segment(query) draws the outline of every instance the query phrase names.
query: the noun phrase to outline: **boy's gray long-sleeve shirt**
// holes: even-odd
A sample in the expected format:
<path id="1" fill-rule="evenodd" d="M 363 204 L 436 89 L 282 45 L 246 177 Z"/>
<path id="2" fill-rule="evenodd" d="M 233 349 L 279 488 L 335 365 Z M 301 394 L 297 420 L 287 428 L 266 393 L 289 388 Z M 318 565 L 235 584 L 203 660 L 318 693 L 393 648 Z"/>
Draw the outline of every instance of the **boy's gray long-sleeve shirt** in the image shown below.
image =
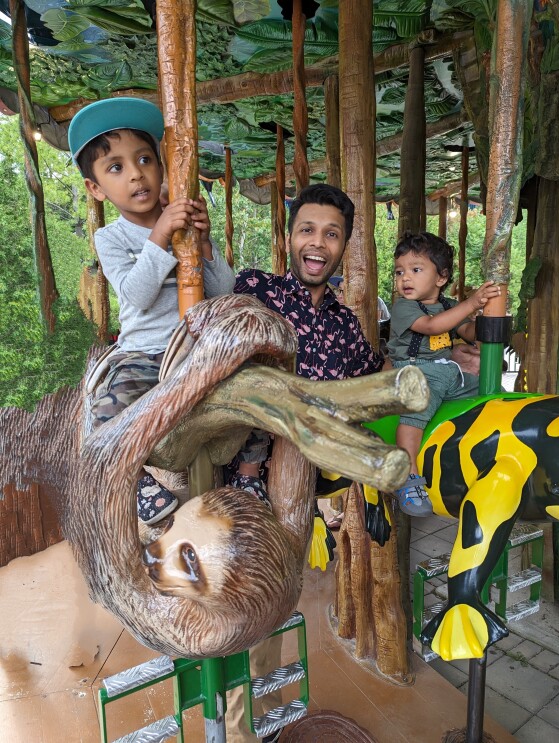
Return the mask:
<path id="1" fill-rule="evenodd" d="M 148 239 L 152 229 L 139 226 L 120 216 L 116 221 L 98 230 L 95 234 L 95 243 L 98 257 L 104 273 L 117 295 L 120 307 L 119 317 L 120 325 L 119 346 L 125 351 L 141 351 L 148 354 L 157 354 L 164 350 L 174 329 L 179 324 L 176 270 L 177 261 L 172 252 L 171 245 L 166 251 Z M 212 240 L 213 261 L 203 258 L 204 290 L 206 298 L 231 293 L 235 282 L 234 274 Z"/>

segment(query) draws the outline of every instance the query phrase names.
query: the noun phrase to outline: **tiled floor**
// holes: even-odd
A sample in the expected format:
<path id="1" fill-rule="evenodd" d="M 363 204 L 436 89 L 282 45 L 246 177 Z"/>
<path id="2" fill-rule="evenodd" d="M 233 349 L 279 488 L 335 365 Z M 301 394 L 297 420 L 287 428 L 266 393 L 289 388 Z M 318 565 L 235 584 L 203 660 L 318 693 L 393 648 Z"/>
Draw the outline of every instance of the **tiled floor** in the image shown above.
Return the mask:
<path id="1" fill-rule="evenodd" d="M 540 611 L 520 621 L 509 623 L 509 636 L 491 648 L 488 654 L 487 667 L 485 709 L 490 716 L 515 736 L 520 743 L 551 743 L 559 740 L 559 606 L 542 598 Z M 414 519 L 412 534 L 411 555 L 412 572 L 417 563 L 434 556 L 450 552 L 457 529 L 455 521 L 434 516 L 427 519 Z M 467 695 L 468 661 L 445 662 L 438 658 L 429 664 L 462 692 Z M 445 597 L 446 580 L 443 576 L 425 584 L 425 602 L 426 608 Z"/>

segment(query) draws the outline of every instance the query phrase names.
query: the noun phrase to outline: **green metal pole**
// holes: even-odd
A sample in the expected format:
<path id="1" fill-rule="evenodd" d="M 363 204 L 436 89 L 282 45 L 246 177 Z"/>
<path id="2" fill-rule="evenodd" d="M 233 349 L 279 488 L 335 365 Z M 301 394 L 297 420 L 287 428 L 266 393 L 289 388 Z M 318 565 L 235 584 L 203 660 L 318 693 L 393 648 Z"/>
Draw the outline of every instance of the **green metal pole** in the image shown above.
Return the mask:
<path id="1" fill-rule="evenodd" d="M 500 393 L 501 389 L 503 353 L 504 351 L 504 344 L 500 342 L 491 343 L 482 342 L 480 352 L 480 370 L 479 395 Z"/>

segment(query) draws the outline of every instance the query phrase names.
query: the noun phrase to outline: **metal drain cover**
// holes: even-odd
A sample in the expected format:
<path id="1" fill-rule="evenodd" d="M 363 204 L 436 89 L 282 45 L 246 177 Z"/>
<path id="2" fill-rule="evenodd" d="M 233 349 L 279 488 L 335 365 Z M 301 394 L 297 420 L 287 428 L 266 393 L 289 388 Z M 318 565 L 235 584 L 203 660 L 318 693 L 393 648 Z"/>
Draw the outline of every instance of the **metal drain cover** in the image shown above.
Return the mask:
<path id="1" fill-rule="evenodd" d="M 354 721 L 334 711 L 328 710 L 322 710 L 312 713 L 298 721 L 281 735 L 280 743 L 315 743 L 319 740 L 323 743 L 377 743 L 376 739 Z"/>

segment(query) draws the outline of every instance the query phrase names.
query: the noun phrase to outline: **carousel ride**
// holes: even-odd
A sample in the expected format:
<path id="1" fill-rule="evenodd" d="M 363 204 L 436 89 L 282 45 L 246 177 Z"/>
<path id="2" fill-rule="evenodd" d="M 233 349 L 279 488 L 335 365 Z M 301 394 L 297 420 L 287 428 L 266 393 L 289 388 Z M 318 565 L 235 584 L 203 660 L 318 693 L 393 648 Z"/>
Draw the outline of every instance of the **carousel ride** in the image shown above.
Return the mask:
<path id="1" fill-rule="evenodd" d="M 287 21 L 279 18 L 281 2 L 265 8 L 241 11 L 238 3 L 224 3 L 224 12 L 217 22 L 215 8 L 198 3 L 197 29 L 193 24 L 195 6 L 178 8 L 161 3 L 156 7 L 120 7 L 108 10 L 92 5 L 67 5 L 44 8 L 12 2 L 9 9 L 13 27 L 3 27 L 3 51 L 14 49 L 16 65 L 5 72 L 5 85 L 1 97 L 10 110 L 20 109 L 28 137 L 39 128 L 44 136 L 60 146 L 64 146 L 65 124 L 83 102 L 74 99 L 100 97 L 124 89 L 157 87 L 155 67 L 126 63 L 117 68 L 111 54 L 121 55 L 111 38 L 116 28 L 126 37 L 126 54 L 133 56 L 136 51 L 148 61 L 146 50 L 154 42 L 159 45 L 159 82 L 168 135 L 167 156 L 172 193 L 196 193 L 199 172 L 209 179 L 222 174 L 215 158 L 224 157 L 229 166 L 226 176 L 231 184 L 231 153 L 235 172 L 245 183 L 243 187 L 258 199 L 270 198 L 270 189 L 261 192 L 273 180 L 279 188 L 278 207 L 284 200 L 285 172 L 278 163 L 276 145 L 283 144 L 283 130 L 294 129 L 294 146 L 288 139 L 285 144 L 294 161 L 293 172 L 299 188 L 312 173 L 327 173 L 328 180 L 334 180 L 336 170 L 322 158 L 309 158 L 311 167 L 304 167 L 305 135 L 302 124 L 301 83 L 304 91 L 305 72 L 301 46 L 296 50 L 295 27 L 308 17 L 316 48 L 310 48 L 305 33 L 300 38 L 307 55 L 305 63 L 312 60 L 317 69 L 308 71 L 307 80 L 320 80 L 309 84 L 317 88 L 316 119 L 330 118 L 331 108 L 325 104 L 327 87 L 321 84 L 331 72 L 332 55 L 338 51 L 339 59 L 333 62 L 339 72 L 340 98 L 340 129 L 342 133 L 342 170 L 346 182 L 342 184 L 355 201 L 358 213 L 369 215 L 374 213 L 373 197 L 364 184 L 376 181 L 372 157 L 369 163 L 363 152 L 375 152 L 374 132 L 352 134 L 347 127 L 348 118 L 362 118 L 369 129 L 374 105 L 367 95 L 356 110 L 351 110 L 343 96 L 351 92 L 346 85 L 351 72 L 348 57 L 348 43 L 357 64 L 364 57 L 371 58 L 371 39 L 375 40 L 378 66 L 389 65 L 390 47 L 397 41 L 404 43 L 394 50 L 395 66 L 379 83 L 382 94 L 376 118 L 380 132 L 384 120 L 393 122 L 385 139 L 396 137 L 398 141 L 377 142 L 377 194 L 386 199 L 399 198 L 402 228 L 419 227 L 425 210 L 424 188 L 413 181 L 412 171 L 427 173 L 429 187 L 437 196 L 442 213 L 449 190 L 445 189 L 450 150 L 445 148 L 444 140 L 462 151 L 462 202 L 467 204 L 469 174 L 473 183 L 480 179 L 484 187 L 488 225 L 485 248 L 487 277 L 507 286 L 507 245 L 516 211 L 523 174 L 516 166 L 521 152 L 525 120 L 536 128 L 532 119 L 520 115 L 537 85 L 532 77 L 526 82 L 527 48 L 530 61 L 543 60 L 538 89 L 543 93 L 549 70 L 555 25 L 553 4 L 502 2 L 483 6 L 490 18 L 475 16 L 475 4 L 445 3 L 434 4 L 418 3 L 416 9 L 407 13 L 395 7 L 375 7 L 375 35 L 358 34 L 353 46 L 348 28 L 358 29 L 359 16 L 330 4 L 293 4 L 293 18 Z M 256 374 L 259 388 L 280 389 L 286 398 L 289 390 L 304 388 L 301 380 L 286 382 L 277 370 L 269 369 L 262 382 L 259 369 L 237 369 L 253 354 L 246 351 L 221 368 L 215 368 L 216 378 L 200 373 L 200 387 L 193 386 L 192 369 L 200 372 L 202 365 L 198 357 L 204 347 L 204 328 L 220 321 L 221 314 L 231 323 L 235 318 L 224 305 L 216 312 L 204 305 L 198 310 L 191 310 L 189 353 L 184 355 L 180 366 L 149 395 L 97 434 L 85 439 L 80 459 L 69 470 L 67 482 L 78 483 L 79 498 L 69 498 L 66 522 L 67 533 L 94 596 L 113 611 L 143 642 L 162 651 L 194 658 L 228 654 L 242 650 L 268 634 L 285 619 L 297 602 L 301 585 L 301 569 L 310 529 L 309 476 L 303 474 L 287 500 L 280 483 L 276 492 L 271 488 L 274 511 L 273 516 L 257 508 L 262 543 L 273 534 L 273 548 L 258 551 L 249 536 L 242 555 L 232 554 L 230 564 L 215 546 L 228 538 L 221 522 L 239 520 L 238 531 L 248 533 L 245 496 L 218 488 L 216 497 L 210 493 L 215 481 L 206 473 L 202 478 L 205 490 L 186 505 L 167 535 L 162 535 L 141 561 L 141 542 L 134 516 L 132 492 L 134 479 L 142 465 L 153 455 L 158 467 L 183 469 L 193 466 L 201 452 L 208 452 L 211 464 L 222 464 L 221 457 L 229 454 L 251 426 L 258 425 L 292 441 L 295 447 L 302 448 L 305 458 L 320 466 L 327 465 L 350 478 L 382 490 L 391 490 L 405 478 L 406 465 L 399 453 L 385 447 L 351 424 L 397 411 L 410 403 L 394 394 L 403 379 L 382 375 L 386 379 L 375 392 L 388 395 L 381 403 L 372 398 L 368 405 L 356 404 L 366 394 L 356 385 L 352 402 L 332 390 L 321 431 L 333 436 L 319 436 L 309 445 L 307 437 L 309 414 L 315 426 L 315 414 L 297 409 L 294 429 L 288 429 L 285 420 L 270 414 L 269 398 L 263 393 L 262 401 L 249 411 L 244 404 L 236 408 L 236 384 L 240 385 L 240 400 L 255 383 L 250 374 Z M 535 474 L 542 473 L 545 497 L 549 496 L 547 515 L 554 519 L 554 477 L 548 447 L 532 444 L 532 434 L 513 429 L 516 415 L 510 418 L 512 437 L 486 432 L 488 459 L 478 458 L 478 440 L 471 444 L 472 461 L 460 484 L 462 491 L 450 493 L 452 505 L 447 505 L 446 482 L 433 480 L 433 494 L 442 512 L 460 515 L 463 529 L 472 530 L 457 548 L 451 581 L 456 588 L 455 606 L 474 603 L 487 568 L 482 552 L 492 558 L 499 551 L 505 531 L 524 507 L 536 500 L 543 510 L 541 490 L 530 490 Z M 240 101 L 239 90 L 218 92 L 219 85 L 212 87 L 209 72 L 205 94 L 192 50 L 194 35 L 210 34 L 228 49 L 233 61 L 227 73 L 250 74 L 238 81 L 240 87 L 252 84 L 255 95 L 264 92 L 271 79 L 262 79 L 262 72 L 286 65 L 284 52 L 274 51 L 276 62 L 271 62 L 269 37 L 285 33 L 288 23 L 290 33 L 285 43 L 293 49 L 294 79 L 274 78 L 277 111 L 264 117 L 248 107 L 253 103 L 235 104 L 237 110 L 244 109 L 244 116 L 231 116 L 228 99 Z M 374 243 L 367 215 L 357 230 L 355 245 L 349 252 L 344 271 L 348 279 L 348 301 L 355 307 L 365 329 L 374 341 L 376 329 L 369 310 L 375 298 L 368 281 L 374 273 Z M 467 617 L 474 629 L 464 634 L 475 637 L 466 650 L 457 648 L 452 629 L 437 635 L 442 618 L 426 631 L 426 636 L 448 649 L 447 657 L 479 657 L 502 631 L 491 624 L 484 612 L 474 606 L 478 616 Z M 484 319 L 489 327 L 483 329 L 482 366 L 490 370 L 485 392 L 496 392 L 494 371 L 506 337 L 505 304 L 489 307 Z M 470 494 L 488 483 L 479 475 L 492 465 L 491 452 L 495 453 L 495 488 L 508 487 L 510 491 L 505 512 L 499 514 L 499 522 L 486 521 L 488 509 Z M 405 632 L 402 628 L 402 613 L 394 628 L 387 629 L 386 623 L 376 625 L 377 640 L 394 631 L 398 651 L 383 658 L 372 651 L 380 670 L 392 678 L 404 678 L 408 672 L 405 647 Z M 183 285 L 190 300 L 200 298 L 200 286 L 196 278 L 195 236 L 186 234 L 178 237 L 176 252 L 186 254 Z M 351 520 L 352 501 L 357 512 L 357 498 L 350 497 L 348 525 L 341 538 L 340 561 L 342 579 L 353 556 L 363 542 Z M 35 74 L 32 61 L 31 88 L 20 73 L 25 66 L 22 31 L 30 24 L 40 48 L 32 50 L 31 58 L 39 72 Z M 274 348 L 264 330 L 262 352 L 285 360 L 293 351 L 288 328 L 275 328 L 282 339 Z M 62 95 L 59 88 L 76 58 L 86 69 L 87 86 Z M 214 536 L 204 543 L 202 561 L 195 549 L 183 548 L 185 544 L 192 545 L 196 538 L 189 530 L 191 522 L 207 518 L 208 533 Z M 489 114 L 480 103 L 487 91 L 480 89 L 480 71 L 488 72 L 488 52 L 493 47 L 492 79 L 499 82 L 491 92 Z M 455 441 L 443 426 L 431 456 L 456 460 Z M 254 561 L 264 563 L 271 579 L 255 587 L 268 601 L 251 604 Z M 180 56 L 187 59 L 185 89 L 176 90 L 166 81 L 177 76 L 163 74 L 162 70 L 172 70 Z M 44 82 L 39 71 L 46 68 L 44 55 L 49 54 L 40 42 L 48 36 L 52 57 L 60 68 Z M 375 610 L 354 596 L 353 615 L 348 622 L 363 628 L 362 619 Z M 398 592 L 379 585 L 373 602 L 399 606 Z M 553 179 L 549 169 L 552 158 L 538 156 L 535 171 L 543 178 Z M 418 104 L 423 110 L 423 127 L 414 132 L 408 118 Z M 180 440 L 186 459 L 179 465 L 171 465 L 165 446 L 176 452 Z M 197 110 L 202 127 L 197 130 L 195 98 L 199 89 L 198 101 L 208 95 L 208 116 Z M 238 611 L 234 594 L 239 582 L 248 589 L 246 605 Z M 222 606 L 216 598 L 224 584 L 232 585 L 232 603 Z M 466 155 L 470 145 L 470 133 L 475 139 L 478 168 L 473 170 Z M 468 743 L 480 740 L 479 716 L 470 725 Z M 219 395 L 225 395 L 229 412 L 216 427 L 216 410 L 222 410 Z M 285 103 L 282 85 L 295 87 L 295 104 Z M 260 152 L 258 163 L 254 162 L 254 149 L 270 147 L 266 169 Z M 441 146 L 441 158 L 435 157 L 431 148 L 427 158 L 424 144 L 432 126 L 429 148 Z M 316 154 L 326 153 L 329 162 L 334 151 L 322 140 L 316 147 Z M 158 631 L 154 632 L 151 611 L 157 616 L 173 617 L 168 626 L 156 621 Z M 280 268 L 285 259 L 279 237 L 276 241 L 276 265 Z M 391 562 L 396 550 L 393 539 L 384 547 L 387 564 Z M 423 152 L 423 161 L 414 169 L 410 147 Z M 192 154 L 192 138 L 201 141 L 200 162 Z M 204 54 L 217 55 L 218 45 L 201 44 Z M 399 52 L 409 68 L 404 75 L 398 73 Z M 49 313 L 49 291 L 43 291 L 42 298 L 46 318 Z M 549 138 L 544 136 L 544 119 L 538 121 L 542 148 Z M 357 656 L 370 643 L 356 637 Z M 287 121 L 283 107 L 294 108 L 294 122 Z M 265 125 L 269 116 L 274 122 L 274 138 L 270 136 Z M 372 552 L 378 564 L 379 548 L 367 544 L 367 556 Z M 320 406 L 320 401 L 309 392 L 295 392 L 295 398 L 308 395 Z M 466 61 L 471 55 L 478 76 L 473 75 Z M 93 51 L 105 57 L 91 62 L 86 59 Z M 412 96 L 418 87 L 418 69 L 422 80 L 420 97 Z M 538 453 L 519 457 L 517 447 Z M 371 4 L 364 2 L 358 11 L 371 13 Z M 544 243 L 547 226 L 542 215 L 541 238 Z M 227 145 L 216 155 L 215 139 Z M 97 513 L 99 493 L 104 493 L 102 511 Z M 530 19 L 540 32 L 529 36 Z M 178 586 L 167 574 L 184 576 Z M 175 45 L 173 33 L 178 29 L 183 38 Z M 408 383 L 421 386 L 421 381 L 409 375 Z M 248 121 L 242 136 L 234 129 Z M 261 614 L 262 603 L 269 605 L 269 615 Z M 314 143 L 314 132 L 321 129 L 312 127 L 308 138 Z M 153 34 L 154 14 L 157 18 L 158 35 Z M 553 445 L 554 431 L 547 428 L 546 433 Z M 396 164 L 391 146 L 401 153 Z M 424 459 L 424 468 L 433 467 L 433 460 Z M 359 167 L 351 159 L 356 147 Z M 96 525 L 95 534 L 89 529 L 91 518 Z M 461 109 L 462 99 L 468 114 L 468 121 Z M 541 411 L 540 428 L 548 413 Z M 185 50 L 184 37 L 190 40 L 190 48 Z M 520 408 L 538 405 L 518 402 Z M 470 591 L 464 601 L 464 584 Z M 462 612 L 456 622 L 463 627 Z M 534 39 L 542 56 L 537 57 Z M 162 445 L 156 446 L 163 436 L 167 437 Z M 220 506 L 233 509 L 221 513 Z M 442 39 L 436 35 L 450 30 Z M 404 128 L 401 136 L 397 133 L 401 124 Z M 208 625 L 217 630 L 208 634 Z M 17 104 L 14 95 L 16 88 L 19 96 Z M 301 517 L 293 520 L 293 511 Z M 437 113 L 429 114 L 430 105 Z M 458 432 L 461 425 L 452 423 Z M 552 412 L 549 424 L 553 430 Z M 543 331 L 552 324 L 544 323 Z M 49 28 L 45 36 L 39 32 Z M 535 116 L 533 107 L 528 115 Z M 551 285 L 545 291 L 555 291 Z M 276 171 L 272 166 L 272 152 Z"/>

